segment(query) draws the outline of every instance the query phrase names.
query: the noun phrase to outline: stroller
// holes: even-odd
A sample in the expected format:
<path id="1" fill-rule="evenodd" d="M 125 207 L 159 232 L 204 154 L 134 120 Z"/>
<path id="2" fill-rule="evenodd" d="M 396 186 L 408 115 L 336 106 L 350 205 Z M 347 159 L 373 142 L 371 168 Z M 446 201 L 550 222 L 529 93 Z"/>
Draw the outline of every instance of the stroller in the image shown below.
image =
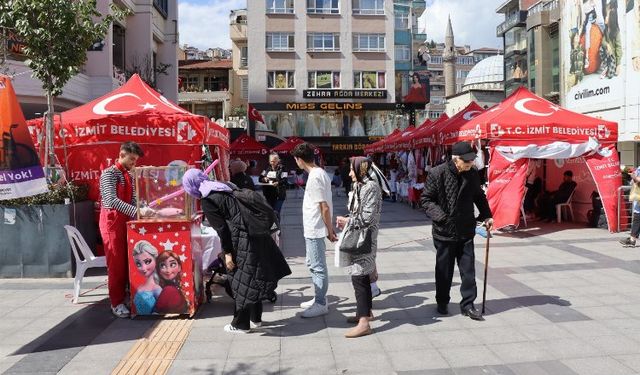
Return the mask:
<path id="1" fill-rule="evenodd" d="M 205 294 L 208 302 L 210 302 L 213 296 L 211 288 L 213 284 L 219 285 L 223 287 L 227 295 L 233 299 L 233 293 L 231 287 L 231 281 L 224 265 L 223 253 L 221 252 L 207 268 L 207 273 L 211 275 L 205 286 Z M 274 290 L 264 299 L 272 303 L 276 302 L 278 298 L 277 294 Z"/>

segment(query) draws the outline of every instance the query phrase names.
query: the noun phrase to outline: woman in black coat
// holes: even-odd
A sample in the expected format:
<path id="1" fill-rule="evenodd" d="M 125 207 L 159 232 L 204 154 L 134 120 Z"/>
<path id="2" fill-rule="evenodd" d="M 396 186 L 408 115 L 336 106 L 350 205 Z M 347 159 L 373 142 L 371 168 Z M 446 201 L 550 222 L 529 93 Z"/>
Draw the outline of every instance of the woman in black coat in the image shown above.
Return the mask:
<path id="1" fill-rule="evenodd" d="M 225 331 L 235 333 L 246 333 L 252 328 L 260 327 L 262 320 L 262 300 L 273 294 L 279 280 L 292 273 L 280 250 L 270 235 L 248 235 L 252 228 L 247 228 L 241 213 L 240 204 L 233 194 L 233 185 L 215 181 L 209 181 L 205 175 L 199 169 L 191 169 L 184 174 L 183 181 L 183 186 L 186 192 L 195 197 L 201 199 L 201 205 L 206 218 L 219 235 L 225 259 L 225 264 L 232 279 L 231 286 L 235 301 L 234 320 L 224 327 Z"/>

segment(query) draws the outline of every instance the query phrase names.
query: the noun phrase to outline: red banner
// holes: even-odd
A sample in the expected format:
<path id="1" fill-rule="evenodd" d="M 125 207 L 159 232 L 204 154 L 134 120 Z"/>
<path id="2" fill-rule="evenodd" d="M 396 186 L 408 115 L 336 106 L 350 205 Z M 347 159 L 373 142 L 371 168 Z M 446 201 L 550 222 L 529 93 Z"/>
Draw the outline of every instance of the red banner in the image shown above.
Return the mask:
<path id="1" fill-rule="evenodd" d="M 599 192 L 609 227 L 610 232 L 617 231 L 618 224 L 617 207 L 618 209 L 617 195 L 617 191 L 622 182 L 619 157 L 614 144 L 603 146 L 598 152 L 591 156 L 585 158 L 588 167 L 592 174 Z"/>
<path id="2" fill-rule="evenodd" d="M 501 156 L 499 152 L 492 147 L 489 170 L 489 187 L 487 193 L 487 197 L 494 219 L 494 226 L 499 229 L 511 225 L 517 226 L 519 224 L 521 212 L 520 211 L 522 202 L 524 195 L 524 185 L 529 159 L 520 159 L 513 163 L 509 162 Z"/>

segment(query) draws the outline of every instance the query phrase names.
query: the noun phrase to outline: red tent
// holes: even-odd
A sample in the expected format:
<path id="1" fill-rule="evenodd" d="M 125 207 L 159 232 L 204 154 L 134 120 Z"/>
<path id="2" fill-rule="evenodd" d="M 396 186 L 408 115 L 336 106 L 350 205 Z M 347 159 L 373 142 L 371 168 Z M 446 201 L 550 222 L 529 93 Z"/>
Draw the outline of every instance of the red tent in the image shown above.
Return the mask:
<path id="1" fill-rule="evenodd" d="M 399 129 L 394 129 L 391 133 L 384 138 L 366 146 L 364 150 L 366 154 L 381 153 L 385 152 L 384 148 L 385 142 L 392 137 L 396 136 L 397 134 L 401 132 Z"/>
<path id="2" fill-rule="evenodd" d="M 428 147 L 434 147 L 437 145 L 437 141 L 433 136 L 437 130 L 441 127 L 443 123 L 449 119 L 448 115 L 444 112 L 437 120 L 429 124 L 420 127 L 417 132 L 412 133 L 413 147 L 417 149 Z"/>
<path id="3" fill-rule="evenodd" d="M 94 200 L 99 200 L 98 182 L 102 170 L 113 163 L 118 154 L 119 144 L 126 141 L 134 141 L 141 145 L 146 154 L 140 161 L 140 165 L 167 165 L 172 162 L 186 163 L 192 165 L 201 159 L 201 146 L 206 143 L 218 149 L 213 151 L 222 160 L 217 170 L 219 176 L 227 176 L 228 140 L 229 134 L 227 130 L 209 121 L 206 117 L 195 115 L 172 103 L 148 86 L 138 75 L 134 75 L 125 85 L 91 102 L 65 112 L 55 119 L 55 142 L 56 154 L 63 165 L 67 162 L 69 166 L 69 179 L 86 183 L 90 186 L 89 197 Z M 39 134 L 43 134 L 43 119 L 29 121 L 31 134 L 34 142 L 38 142 Z"/>
<path id="4" fill-rule="evenodd" d="M 234 141 L 230 146 L 231 157 L 252 156 L 264 156 L 268 154 L 268 148 L 264 145 L 248 135 L 244 133 Z"/>
<path id="5" fill-rule="evenodd" d="M 404 132 L 405 131 L 403 131 L 399 129 L 395 129 L 392 133 L 387 136 L 383 141 L 382 147 L 384 152 L 390 152 L 395 151 L 394 143 L 401 138 Z"/>
<path id="6" fill-rule="evenodd" d="M 442 124 L 438 131 L 438 144 L 445 145 L 456 143 L 453 140 L 460 136 L 462 126 L 475 117 L 484 112 L 483 108 L 479 106 L 476 102 L 472 101 L 469 105 Z M 475 132 L 475 129 L 470 130 Z"/>
<path id="7" fill-rule="evenodd" d="M 412 139 L 412 134 L 416 132 L 418 128 L 415 128 L 414 126 L 410 126 L 405 129 L 401 134 L 392 140 L 388 146 L 391 151 L 398 151 L 409 150 L 413 148 Z"/>
<path id="8" fill-rule="evenodd" d="M 525 88 L 520 88 L 501 103 L 479 115 L 461 126 L 457 136 L 450 139 L 450 143 L 460 140 L 471 140 L 480 137 L 488 140 L 491 151 L 488 197 L 497 228 L 513 225 L 518 225 L 527 169 L 535 166 L 534 159 L 545 159 L 555 161 L 547 164 L 548 188 L 553 191 L 560 182 L 552 180 L 562 178 L 562 171 L 571 170 L 578 185 L 573 200 L 574 205 L 584 201 L 583 212 L 591 208 L 591 193 L 597 189 L 602 200 L 610 231 L 617 227 L 617 190 L 621 185 L 621 175 L 616 145 L 618 134 L 618 124 L 569 111 L 535 95 Z"/>
<path id="9" fill-rule="evenodd" d="M 277 146 L 272 149 L 273 152 L 276 152 L 280 154 L 289 154 L 297 145 L 305 142 L 304 140 L 298 137 L 289 137 L 289 138 Z"/>

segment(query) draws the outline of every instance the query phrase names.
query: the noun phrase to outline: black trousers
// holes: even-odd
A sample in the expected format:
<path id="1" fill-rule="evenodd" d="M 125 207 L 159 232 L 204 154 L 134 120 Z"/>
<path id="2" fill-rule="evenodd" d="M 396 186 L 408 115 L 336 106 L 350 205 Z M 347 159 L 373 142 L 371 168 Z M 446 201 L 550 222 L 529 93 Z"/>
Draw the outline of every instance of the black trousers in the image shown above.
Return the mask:
<path id="1" fill-rule="evenodd" d="M 245 304 L 243 308 L 234 312 L 234 318 L 231 323 L 235 328 L 246 330 L 250 329 L 250 321 L 257 322 L 261 322 L 261 320 L 263 309 L 263 305 L 261 301 L 256 303 L 249 303 Z"/>
<path id="2" fill-rule="evenodd" d="M 632 237 L 637 238 L 640 236 L 640 214 L 637 213 L 633 213 L 632 221 L 631 234 Z"/>
<path id="3" fill-rule="evenodd" d="M 352 276 L 351 278 L 355 293 L 357 309 L 356 316 L 357 318 L 370 316 L 372 308 L 372 295 L 369 275 L 365 275 L 363 276 Z"/>
<path id="4" fill-rule="evenodd" d="M 461 278 L 461 285 L 460 289 L 462 297 L 460 304 L 462 311 L 473 307 L 473 303 L 477 296 L 477 288 L 475 278 L 475 259 L 473 239 L 458 241 L 442 241 L 434 239 L 434 245 L 437 251 L 435 272 L 436 280 L 436 302 L 439 304 L 448 304 L 450 300 L 450 293 L 455 263 L 457 262 Z"/>

